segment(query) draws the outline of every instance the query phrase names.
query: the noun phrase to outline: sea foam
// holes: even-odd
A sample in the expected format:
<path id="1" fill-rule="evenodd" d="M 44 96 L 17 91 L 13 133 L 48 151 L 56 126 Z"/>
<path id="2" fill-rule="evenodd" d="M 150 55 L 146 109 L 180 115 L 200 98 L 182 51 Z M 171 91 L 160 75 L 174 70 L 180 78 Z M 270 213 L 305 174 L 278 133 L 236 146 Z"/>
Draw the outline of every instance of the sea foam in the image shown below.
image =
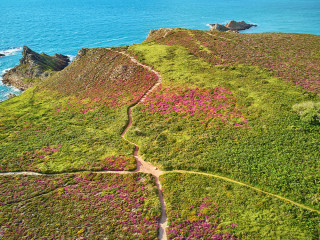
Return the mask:
<path id="1" fill-rule="evenodd" d="M 21 47 L 17 47 L 19 48 L 11 48 L 4 50 L 0 50 L 0 54 L 4 54 L 6 56 L 16 55 L 17 53 L 21 52 L 23 48 Z"/>

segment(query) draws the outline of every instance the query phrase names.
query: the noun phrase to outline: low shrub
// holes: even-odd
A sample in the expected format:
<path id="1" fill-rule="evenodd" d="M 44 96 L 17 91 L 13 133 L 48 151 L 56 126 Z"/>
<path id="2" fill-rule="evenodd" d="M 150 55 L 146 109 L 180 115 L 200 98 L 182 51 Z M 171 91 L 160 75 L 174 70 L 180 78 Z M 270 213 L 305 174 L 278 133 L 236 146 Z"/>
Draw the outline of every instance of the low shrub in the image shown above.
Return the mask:
<path id="1" fill-rule="evenodd" d="M 316 102 L 310 101 L 306 102 L 304 102 L 297 104 L 293 105 L 293 110 L 299 115 L 301 120 L 307 123 L 314 124 L 320 124 L 320 102 L 314 103 Z"/>

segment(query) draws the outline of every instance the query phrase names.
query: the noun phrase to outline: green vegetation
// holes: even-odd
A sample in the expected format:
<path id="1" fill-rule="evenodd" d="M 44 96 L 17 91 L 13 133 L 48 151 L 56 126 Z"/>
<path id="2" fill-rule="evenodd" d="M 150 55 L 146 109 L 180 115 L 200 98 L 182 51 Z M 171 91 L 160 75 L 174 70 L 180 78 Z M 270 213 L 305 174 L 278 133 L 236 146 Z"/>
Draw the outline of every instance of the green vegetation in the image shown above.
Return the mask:
<path id="1" fill-rule="evenodd" d="M 320 102 L 315 103 L 311 101 L 307 101 L 309 102 L 305 102 L 297 104 L 293 106 L 293 110 L 298 113 L 302 121 L 312 124 L 320 124 Z"/>
<path id="2" fill-rule="evenodd" d="M 138 145 L 143 159 L 168 172 L 160 177 L 168 210 L 169 224 L 168 239 L 319 239 L 320 181 L 320 106 L 320 80 L 319 36 L 295 34 L 243 34 L 212 32 L 181 29 L 162 29 L 151 33 L 145 43 L 119 48 L 100 48 L 88 50 L 86 54 L 63 70 L 40 82 L 20 96 L 12 98 L 0 104 L 0 172 L 15 171 L 34 171 L 48 173 L 62 173 L 78 171 L 133 170 L 136 166 L 133 154 L 134 146 L 120 137 L 128 122 L 128 107 L 133 106 L 133 124 L 126 134 L 126 138 Z M 16 239 L 22 236 L 29 238 L 65 238 L 156 239 L 160 206 L 153 178 L 145 174 L 108 174 L 78 173 L 47 176 L 16 176 L 0 177 L 0 238 Z M 140 104 L 134 106 L 158 80 L 158 76 L 116 51 L 120 48 L 159 72 L 163 83 L 147 95 Z M 202 175 L 186 171 L 208 173 Z"/>
<path id="3" fill-rule="evenodd" d="M 58 176 L 9 176 L 0 178 L 1 187 L 0 194 L 1 203 L 0 210 L 0 237 L 6 239 L 71 239 L 75 238 L 92 239 L 156 239 L 157 235 L 158 223 L 160 216 L 160 203 L 157 196 L 157 190 L 151 175 L 139 173 L 122 175 L 114 174 L 105 174 L 84 173 L 80 174 L 69 174 Z"/>
<path id="4" fill-rule="evenodd" d="M 157 81 L 156 76 L 139 66 L 134 65 L 129 59 L 117 53 L 104 49 L 95 49 L 63 71 L 46 80 L 43 84 L 28 90 L 20 96 L 1 103 L 0 120 L 0 172 L 25 170 L 43 172 L 69 172 L 83 170 L 132 170 L 136 168 L 135 161 L 132 155 L 133 151 L 133 146 L 121 139 L 120 135 L 127 121 L 127 110 L 128 106 L 138 101 L 147 89 Z"/>
<path id="5" fill-rule="evenodd" d="M 315 94 L 307 92 L 298 88 L 292 83 L 284 81 L 273 76 L 271 72 L 257 67 L 246 65 L 216 65 L 195 56 L 184 47 L 178 46 L 180 39 L 173 32 L 170 37 L 176 41 L 170 46 L 149 42 L 129 47 L 130 54 L 135 54 L 147 64 L 152 66 L 162 74 L 163 80 L 162 88 L 150 95 L 150 101 L 134 108 L 133 115 L 134 123 L 128 134 L 129 139 L 139 145 L 144 159 L 153 163 L 166 170 L 179 169 L 212 172 L 251 184 L 267 191 L 281 195 L 316 209 L 320 209 L 319 181 L 320 177 L 319 165 L 320 161 L 319 134 L 320 126 L 303 123 L 292 109 L 293 105 L 306 101 L 319 101 L 319 97 Z M 158 107 L 158 99 L 167 100 L 165 92 L 173 87 L 213 90 L 220 87 L 231 92 L 228 99 L 232 99 L 233 107 L 224 108 L 208 119 L 202 120 L 196 114 L 185 117 L 186 113 L 168 112 L 150 112 L 150 102 Z M 235 108 L 248 123 L 246 128 L 237 127 L 233 122 L 228 120 L 225 125 L 218 124 L 218 114 L 234 113 Z M 184 38 L 184 45 L 188 45 L 192 41 Z M 193 104 L 190 108 L 196 108 L 196 100 Z"/>
<path id="6" fill-rule="evenodd" d="M 318 239 L 320 226 L 319 221 L 320 214 L 304 210 L 276 198 L 240 185 L 212 177 L 194 174 L 182 173 L 168 173 L 161 176 L 161 180 L 167 205 L 167 214 L 169 218 L 169 229 L 168 231 L 170 239 L 180 239 L 180 235 L 186 239 L 197 233 L 203 234 L 211 231 L 215 232 L 210 236 L 205 239 L 214 239 L 214 234 L 219 235 L 224 234 L 228 236 L 233 235 L 239 239 L 299 239 L 303 240 L 312 239 Z M 196 227 L 202 226 L 201 231 Z M 202 225 L 198 224 L 206 220 Z"/>

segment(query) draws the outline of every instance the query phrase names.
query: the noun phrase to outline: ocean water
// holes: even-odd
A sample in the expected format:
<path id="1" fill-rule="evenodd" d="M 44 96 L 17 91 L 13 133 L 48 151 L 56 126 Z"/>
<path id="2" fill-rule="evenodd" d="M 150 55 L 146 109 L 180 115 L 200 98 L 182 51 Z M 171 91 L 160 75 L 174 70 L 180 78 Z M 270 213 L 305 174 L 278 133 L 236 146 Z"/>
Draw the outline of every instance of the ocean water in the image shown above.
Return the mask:
<path id="1" fill-rule="evenodd" d="M 74 56 L 80 48 L 91 48 L 103 46 L 122 46 L 135 43 L 139 43 L 144 40 L 151 29 L 180 27 L 207 30 L 210 23 L 226 23 L 231 20 L 251 22 L 259 26 L 246 31 L 249 32 L 291 32 L 313 34 L 320 34 L 320 0 L 314 0 L 191 0 L 68 0 L 57 0 L 53 1 L 45 0 L 0 0 L 1 11 L 0 22 L 0 53 L 4 53 L 6 57 L 0 57 L 0 74 L 18 64 L 21 57 L 22 46 L 26 45 L 35 51 L 50 54 L 59 53 Z M 0 101 L 7 99 L 7 93 L 21 93 L 16 89 L 3 85 L 0 80 Z"/>

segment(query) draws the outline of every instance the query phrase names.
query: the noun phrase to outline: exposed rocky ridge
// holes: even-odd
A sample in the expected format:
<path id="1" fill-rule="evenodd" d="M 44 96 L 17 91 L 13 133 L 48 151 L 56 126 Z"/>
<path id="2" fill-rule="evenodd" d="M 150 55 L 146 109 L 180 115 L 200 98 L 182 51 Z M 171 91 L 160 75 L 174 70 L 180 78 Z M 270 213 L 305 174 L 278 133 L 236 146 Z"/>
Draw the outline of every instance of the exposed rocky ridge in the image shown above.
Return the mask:
<path id="1" fill-rule="evenodd" d="M 79 50 L 74 60 L 75 61 L 79 59 L 83 56 L 86 55 L 86 54 L 89 50 L 89 48 L 83 48 Z"/>
<path id="2" fill-rule="evenodd" d="M 148 35 L 145 41 L 151 41 L 162 38 L 166 37 L 168 33 L 169 34 L 173 29 L 171 28 L 159 28 L 161 29 L 151 30 L 150 30 Z"/>
<path id="3" fill-rule="evenodd" d="M 23 47 L 22 57 L 20 60 L 20 64 L 16 66 L 12 69 L 5 73 L 3 77 L 3 83 L 7 84 L 12 85 L 22 90 L 25 90 L 33 86 L 35 82 L 37 82 L 47 77 L 52 75 L 55 71 L 60 71 L 68 65 L 70 61 L 68 56 L 57 54 L 53 56 L 49 56 L 43 53 L 41 54 L 36 53 L 26 46 Z"/>
<path id="4" fill-rule="evenodd" d="M 248 29 L 252 27 L 256 27 L 258 25 L 250 24 L 249 24 L 244 21 L 237 22 L 233 20 L 228 23 L 224 25 L 218 24 L 219 23 L 213 24 L 209 24 L 211 27 L 210 31 L 211 30 L 226 31 L 237 32 L 239 31 Z"/>

